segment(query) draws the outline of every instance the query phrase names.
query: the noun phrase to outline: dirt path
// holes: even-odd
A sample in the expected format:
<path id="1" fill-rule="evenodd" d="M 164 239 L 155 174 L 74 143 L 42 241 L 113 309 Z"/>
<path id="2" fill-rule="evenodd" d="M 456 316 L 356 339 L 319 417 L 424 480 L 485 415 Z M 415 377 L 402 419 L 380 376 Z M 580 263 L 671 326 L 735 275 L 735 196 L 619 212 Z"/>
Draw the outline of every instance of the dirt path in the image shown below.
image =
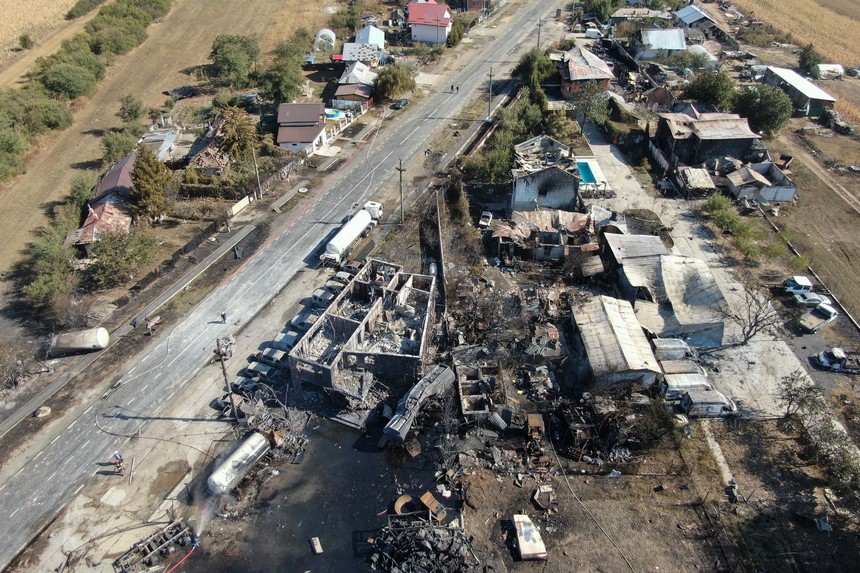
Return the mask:
<path id="1" fill-rule="evenodd" d="M 827 168 L 823 167 L 813 155 L 802 145 L 796 142 L 792 135 L 782 134 L 778 138 L 779 142 L 787 147 L 796 160 L 798 159 L 824 183 L 829 187 L 838 195 L 853 209 L 860 215 L 860 198 L 854 193 L 838 182 Z"/>
<path id="2" fill-rule="evenodd" d="M 58 51 L 63 41 L 82 31 L 86 23 L 96 16 L 99 11 L 95 10 L 85 16 L 70 22 L 65 21 L 55 32 L 43 39 L 31 50 L 19 52 L 3 65 L 0 75 L 0 87 L 20 87 L 24 82 L 24 76 L 35 67 L 36 59 L 50 55 Z"/>
<path id="3" fill-rule="evenodd" d="M 149 27 L 149 38 L 144 44 L 114 63 L 94 96 L 82 105 L 71 128 L 54 134 L 44 142 L 40 150 L 27 161 L 27 172 L 2 186 L 0 202 L 0 272 L 8 271 L 19 258 L 34 230 L 46 223 L 45 204 L 63 197 L 74 175 L 82 169 L 98 169 L 101 155 L 99 132 L 120 123 L 114 116 L 119 98 L 130 93 L 140 97 L 147 106 L 156 106 L 164 103 L 164 89 L 188 83 L 190 78 L 181 70 L 206 63 L 212 40 L 220 33 L 254 34 L 261 38 L 264 49 L 288 37 L 294 28 L 303 25 L 313 28 L 327 17 L 322 0 L 286 1 L 262 0 L 238 6 L 228 0 L 213 0 L 204 3 L 187 0 L 175 0 L 172 12 L 161 22 Z M 13 77 L 17 72 L 6 70 L 0 77 Z"/>

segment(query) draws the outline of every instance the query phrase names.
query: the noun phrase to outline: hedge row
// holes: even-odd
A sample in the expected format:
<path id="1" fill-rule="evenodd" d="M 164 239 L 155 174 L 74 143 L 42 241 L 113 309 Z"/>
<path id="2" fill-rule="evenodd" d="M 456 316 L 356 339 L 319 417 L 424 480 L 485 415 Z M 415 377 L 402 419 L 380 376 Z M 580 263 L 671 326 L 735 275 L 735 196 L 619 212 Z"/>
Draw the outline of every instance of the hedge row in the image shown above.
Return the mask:
<path id="1" fill-rule="evenodd" d="M 171 0 L 119 0 L 101 8 L 98 14 L 85 27 L 85 31 L 62 43 L 60 50 L 50 56 L 37 60 L 35 69 L 30 72 L 30 82 L 23 90 L 0 90 L 0 181 L 21 173 L 25 170 L 21 158 L 35 137 L 49 130 L 63 129 L 72 124 L 72 117 L 63 101 L 92 94 L 105 73 L 105 61 L 116 55 L 127 53 L 146 39 L 146 29 L 153 21 L 166 15 L 171 7 Z M 72 10 L 92 9 L 97 5 L 87 0 L 81 0 Z"/>

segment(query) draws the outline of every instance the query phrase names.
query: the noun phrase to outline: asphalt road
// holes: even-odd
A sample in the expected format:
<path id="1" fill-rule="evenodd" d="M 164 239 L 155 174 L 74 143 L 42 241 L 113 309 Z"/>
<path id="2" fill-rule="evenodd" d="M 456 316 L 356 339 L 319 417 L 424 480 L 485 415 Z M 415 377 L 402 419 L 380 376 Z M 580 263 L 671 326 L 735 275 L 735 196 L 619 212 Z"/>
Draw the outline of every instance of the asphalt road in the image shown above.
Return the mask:
<path id="1" fill-rule="evenodd" d="M 533 45 L 538 20 L 554 14 L 561 1 L 547 2 L 537 0 L 520 9 L 506 26 L 499 26 L 497 39 L 474 52 L 471 62 L 449 82 L 460 87 L 458 93 L 438 92 L 404 110 L 394 125 L 366 145 L 352 161 L 329 181 L 316 200 L 284 216 L 280 233 L 245 263 L 231 279 L 194 308 L 161 342 L 118 381 L 119 387 L 109 399 L 91 406 L 0 488 L 0 518 L 5 524 L 0 530 L 0 568 L 5 568 L 60 511 L 94 474 L 111 471 L 110 457 L 172 398 L 175 392 L 211 359 L 215 338 L 237 331 L 252 318 L 301 270 L 314 262 L 314 254 L 346 214 L 373 197 L 376 189 L 393 174 L 401 157 L 407 167 L 413 161 L 422 161 L 426 142 L 468 102 L 477 90 L 484 90 L 491 65 L 496 75 L 513 64 L 521 52 Z M 227 312 L 227 324 L 221 324 L 220 313 Z"/>

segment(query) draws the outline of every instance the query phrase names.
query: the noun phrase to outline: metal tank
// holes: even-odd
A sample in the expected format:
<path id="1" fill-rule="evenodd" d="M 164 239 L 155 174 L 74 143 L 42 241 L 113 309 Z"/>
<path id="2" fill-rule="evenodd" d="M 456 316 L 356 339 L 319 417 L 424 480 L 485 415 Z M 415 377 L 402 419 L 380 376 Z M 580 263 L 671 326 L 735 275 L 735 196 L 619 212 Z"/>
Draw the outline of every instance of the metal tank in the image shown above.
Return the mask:
<path id="1" fill-rule="evenodd" d="M 221 463 L 217 466 L 207 480 L 208 487 L 211 493 L 218 496 L 227 495 L 244 477 L 253 466 L 271 449 L 268 439 L 258 432 L 254 432 L 247 436 L 239 447 Z"/>
<path id="2" fill-rule="evenodd" d="M 81 331 L 58 334 L 51 340 L 51 344 L 48 352 L 49 355 L 58 355 L 101 350 L 105 349 L 108 345 L 110 340 L 109 333 L 104 327 L 99 327 Z"/>

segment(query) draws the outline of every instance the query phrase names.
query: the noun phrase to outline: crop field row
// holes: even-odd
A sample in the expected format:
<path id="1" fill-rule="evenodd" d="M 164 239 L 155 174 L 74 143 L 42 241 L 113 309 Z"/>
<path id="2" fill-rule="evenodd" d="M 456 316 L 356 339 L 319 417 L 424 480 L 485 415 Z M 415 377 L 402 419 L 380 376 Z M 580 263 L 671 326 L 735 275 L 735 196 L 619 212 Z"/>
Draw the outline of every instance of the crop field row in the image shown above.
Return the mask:
<path id="1" fill-rule="evenodd" d="M 754 14 L 757 19 L 767 23 L 784 32 L 790 33 L 798 44 L 813 43 L 817 51 L 829 61 L 846 65 L 860 65 L 860 8 L 854 0 L 822 0 L 820 4 L 815 0 L 736 0 L 736 5 L 747 14 Z"/>
<path id="2" fill-rule="evenodd" d="M 55 26 L 63 21 L 64 16 L 75 3 L 75 0 L 0 0 L 0 46 L 7 49 L 16 46 L 20 35 L 26 33 L 38 35 L 36 31 Z"/>

